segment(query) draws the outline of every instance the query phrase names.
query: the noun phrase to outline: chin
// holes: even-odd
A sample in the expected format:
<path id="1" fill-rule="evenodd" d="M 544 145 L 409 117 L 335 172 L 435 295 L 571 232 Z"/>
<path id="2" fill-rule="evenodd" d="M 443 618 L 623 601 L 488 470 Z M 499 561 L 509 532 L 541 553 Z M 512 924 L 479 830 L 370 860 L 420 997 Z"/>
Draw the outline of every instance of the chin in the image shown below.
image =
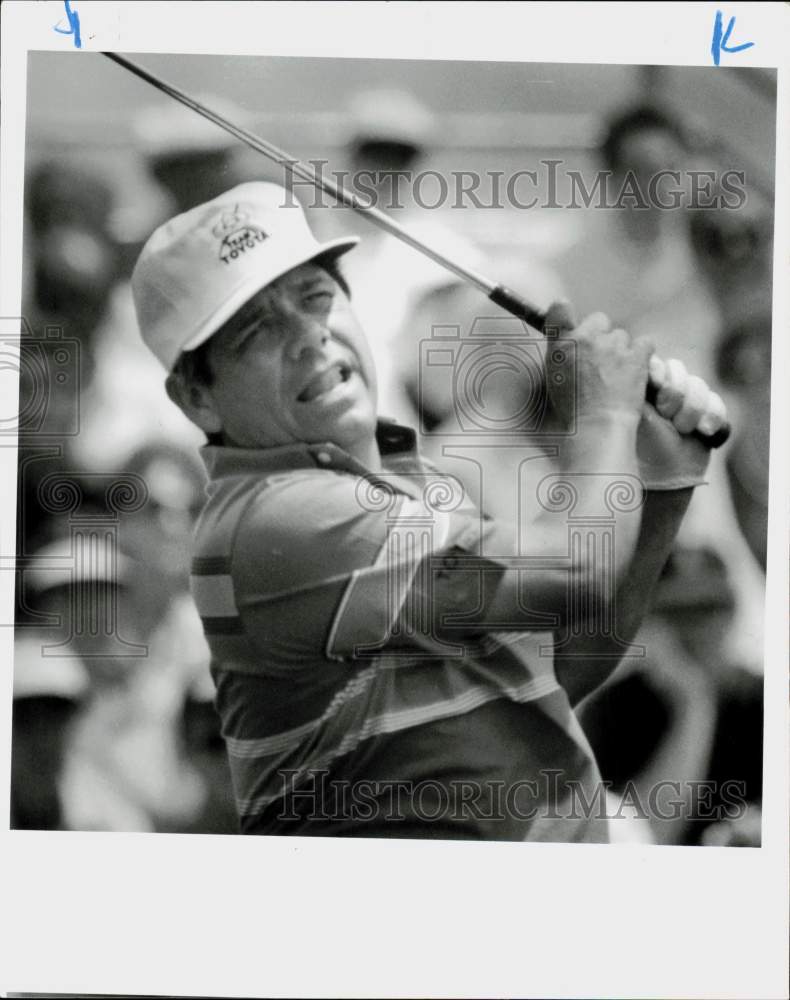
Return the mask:
<path id="1" fill-rule="evenodd" d="M 359 411 L 355 408 L 340 415 L 333 420 L 329 420 L 316 429 L 319 436 L 317 440 L 330 441 L 347 450 L 353 445 L 362 440 L 375 438 L 376 422 L 375 414 Z"/>

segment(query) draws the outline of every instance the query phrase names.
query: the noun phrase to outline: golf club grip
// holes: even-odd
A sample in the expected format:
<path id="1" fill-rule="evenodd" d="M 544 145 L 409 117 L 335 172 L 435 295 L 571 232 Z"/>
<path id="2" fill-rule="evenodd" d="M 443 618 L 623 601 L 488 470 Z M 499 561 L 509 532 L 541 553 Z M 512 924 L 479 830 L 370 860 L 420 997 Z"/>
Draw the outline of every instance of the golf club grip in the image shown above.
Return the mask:
<path id="1" fill-rule="evenodd" d="M 691 432 L 692 436 L 696 437 L 709 448 L 713 449 L 721 447 L 729 438 L 731 434 L 731 425 L 728 421 L 712 434 L 707 435 L 697 429 Z M 658 393 L 658 389 L 649 381 L 646 390 L 646 401 L 655 407 Z"/>
<path id="2" fill-rule="evenodd" d="M 546 313 L 541 311 L 519 295 L 503 285 L 498 285 L 488 294 L 490 300 L 518 318 L 523 320 L 538 331 L 544 332 Z M 696 437 L 709 448 L 717 448 L 721 446 L 729 439 L 731 432 L 731 426 L 728 422 L 711 435 L 706 435 L 698 430 L 693 430 L 692 435 Z M 658 389 L 649 382 L 646 391 L 646 401 L 655 406 Z"/>
<path id="3" fill-rule="evenodd" d="M 518 318 L 523 320 L 543 334 L 546 317 L 546 313 L 539 310 L 525 299 L 505 286 L 500 284 L 495 287 L 488 295 L 490 300 Z"/>

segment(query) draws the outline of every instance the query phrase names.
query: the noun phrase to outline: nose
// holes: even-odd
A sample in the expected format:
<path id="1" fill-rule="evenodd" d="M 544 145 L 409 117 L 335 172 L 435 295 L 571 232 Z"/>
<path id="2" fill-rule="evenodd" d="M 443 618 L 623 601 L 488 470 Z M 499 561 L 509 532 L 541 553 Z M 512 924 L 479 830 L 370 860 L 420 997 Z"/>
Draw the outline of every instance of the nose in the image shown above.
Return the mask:
<path id="1" fill-rule="evenodd" d="M 313 351 L 320 352 L 329 340 L 330 334 L 326 325 L 314 317 L 306 316 L 300 316 L 294 322 L 293 336 L 288 339 L 288 352 L 291 359 L 295 361 L 299 360 L 305 351 Z"/>

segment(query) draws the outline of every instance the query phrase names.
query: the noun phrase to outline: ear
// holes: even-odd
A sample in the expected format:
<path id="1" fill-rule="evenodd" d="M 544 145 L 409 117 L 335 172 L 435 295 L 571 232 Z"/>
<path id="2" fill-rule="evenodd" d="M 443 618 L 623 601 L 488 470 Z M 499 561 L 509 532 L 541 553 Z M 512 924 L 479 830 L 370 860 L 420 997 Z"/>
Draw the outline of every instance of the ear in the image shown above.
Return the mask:
<path id="1" fill-rule="evenodd" d="M 223 427 L 210 388 L 193 380 L 187 380 L 182 373 L 176 371 L 168 375 L 165 385 L 168 396 L 182 411 L 189 419 L 208 435 L 219 434 Z"/>

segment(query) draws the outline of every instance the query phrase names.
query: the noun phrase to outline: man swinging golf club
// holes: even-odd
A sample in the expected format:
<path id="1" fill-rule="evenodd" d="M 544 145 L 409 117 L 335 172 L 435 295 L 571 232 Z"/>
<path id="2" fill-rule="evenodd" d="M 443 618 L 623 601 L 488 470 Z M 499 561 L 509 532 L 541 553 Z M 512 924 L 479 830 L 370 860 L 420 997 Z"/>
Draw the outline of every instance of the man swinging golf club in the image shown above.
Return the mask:
<path id="1" fill-rule="evenodd" d="M 377 420 L 374 371 L 337 261 L 357 240 L 315 241 L 298 205 L 277 184 L 247 183 L 166 223 L 148 240 L 134 272 L 133 289 L 142 338 L 166 368 L 168 394 L 209 439 L 202 453 L 210 475 L 209 497 L 196 529 L 191 589 L 211 648 L 216 701 L 228 750 L 242 833 L 572 841 L 606 841 L 606 816 L 578 804 L 596 800 L 601 777 L 572 707 L 611 673 L 639 624 L 695 485 L 702 483 L 709 451 L 691 432 L 700 425 L 713 433 L 727 419 L 719 398 L 677 364 L 651 360 L 652 348 L 595 314 L 576 327 L 562 303 L 550 309 L 548 321 L 574 350 L 550 353 L 547 384 L 553 410 L 576 426 L 564 444 L 555 486 L 572 482 L 575 508 L 593 517 L 617 510 L 613 539 L 603 564 L 589 546 L 569 544 L 568 512 L 551 491 L 516 526 L 488 520 L 464 498 L 457 482 L 422 464 L 411 429 Z M 656 410 L 643 403 L 650 364 L 661 387 Z M 611 503 L 611 490 L 634 486 L 631 502 Z"/>

